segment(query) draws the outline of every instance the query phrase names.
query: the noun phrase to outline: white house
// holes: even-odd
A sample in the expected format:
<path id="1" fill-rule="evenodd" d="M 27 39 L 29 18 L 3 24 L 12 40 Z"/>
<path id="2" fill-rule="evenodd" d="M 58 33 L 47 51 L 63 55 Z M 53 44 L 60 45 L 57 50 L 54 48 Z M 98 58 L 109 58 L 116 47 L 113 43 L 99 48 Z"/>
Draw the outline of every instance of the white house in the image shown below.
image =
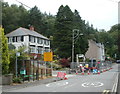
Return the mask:
<path id="1" fill-rule="evenodd" d="M 25 45 L 27 47 L 26 50 L 27 51 L 30 53 L 39 54 L 43 54 L 43 52 L 49 52 L 50 50 L 50 40 L 46 37 L 40 34 L 33 30 L 35 29 L 32 27 L 29 28 L 31 29 L 28 29 L 20 27 L 20 28 L 17 29 L 13 31 L 6 35 L 8 39 L 8 43 L 10 44 L 10 43 L 14 45 L 16 48 L 17 49 L 21 46 Z"/>
<path id="2" fill-rule="evenodd" d="M 89 40 L 89 46 L 88 50 L 85 55 L 86 58 L 92 59 L 96 59 L 98 62 L 99 60 L 104 61 L 105 59 L 105 52 L 104 45 L 101 43 L 96 43 L 95 41 L 91 40 Z"/>

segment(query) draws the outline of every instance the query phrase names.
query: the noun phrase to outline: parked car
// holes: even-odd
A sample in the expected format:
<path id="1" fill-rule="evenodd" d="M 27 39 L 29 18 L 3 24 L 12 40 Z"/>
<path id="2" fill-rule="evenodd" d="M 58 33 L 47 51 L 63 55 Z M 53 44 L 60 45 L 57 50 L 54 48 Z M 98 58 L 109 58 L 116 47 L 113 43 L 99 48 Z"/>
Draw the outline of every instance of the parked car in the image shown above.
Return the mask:
<path id="1" fill-rule="evenodd" d="M 120 63 L 120 60 L 117 60 L 116 63 Z"/>

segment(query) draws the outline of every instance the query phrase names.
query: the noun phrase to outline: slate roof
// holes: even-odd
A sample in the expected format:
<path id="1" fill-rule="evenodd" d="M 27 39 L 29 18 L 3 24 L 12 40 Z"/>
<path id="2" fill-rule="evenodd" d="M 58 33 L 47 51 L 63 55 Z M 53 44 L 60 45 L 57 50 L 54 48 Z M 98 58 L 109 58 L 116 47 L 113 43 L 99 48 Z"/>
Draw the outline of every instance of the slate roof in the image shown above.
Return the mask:
<path id="1" fill-rule="evenodd" d="M 34 31 L 24 28 L 21 27 L 5 35 L 8 37 L 19 36 L 21 36 L 30 35 L 38 37 L 49 40 L 48 38 L 40 34 L 35 31 Z"/>

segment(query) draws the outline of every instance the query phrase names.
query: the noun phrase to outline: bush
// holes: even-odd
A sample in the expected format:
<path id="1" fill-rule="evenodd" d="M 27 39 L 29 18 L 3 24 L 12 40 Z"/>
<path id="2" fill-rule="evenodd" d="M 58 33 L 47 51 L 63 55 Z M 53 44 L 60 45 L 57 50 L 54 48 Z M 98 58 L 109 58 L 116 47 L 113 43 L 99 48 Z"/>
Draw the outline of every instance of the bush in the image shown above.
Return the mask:
<path id="1" fill-rule="evenodd" d="M 68 59 L 62 58 L 64 59 L 60 59 L 60 64 L 61 62 L 62 67 L 70 67 L 70 63 Z"/>
<path id="2" fill-rule="evenodd" d="M 13 78 L 13 83 L 22 83 L 22 79 L 20 77 L 16 78 L 17 77 Z"/>

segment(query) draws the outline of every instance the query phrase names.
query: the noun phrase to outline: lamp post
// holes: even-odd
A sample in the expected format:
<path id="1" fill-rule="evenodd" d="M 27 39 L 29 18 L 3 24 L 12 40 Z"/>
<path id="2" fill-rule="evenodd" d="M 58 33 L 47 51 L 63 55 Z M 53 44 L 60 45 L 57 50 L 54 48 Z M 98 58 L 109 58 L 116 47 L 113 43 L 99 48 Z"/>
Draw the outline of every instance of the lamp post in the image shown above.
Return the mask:
<path id="1" fill-rule="evenodd" d="M 74 50 L 75 38 L 76 38 L 83 35 L 81 32 L 79 35 L 79 30 L 77 29 L 73 29 L 72 34 L 72 64 L 76 65 L 74 63 Z M 74 31 L 77 31 L 77 35 L 73 34 L 76 32 Z"/>
<path id="2" fill-rule="evenodd" d="M 18 67 L 17 62 L 17 56 L 20 56 L 20 53 L 18 51 L 16 54 L 16 61 L 15 66 L 16 64 L 15 68 L 16 72 L 16 79 L 17 77 L 18 72 L 17 69 L 18 69 L 17 65 Z"/>

